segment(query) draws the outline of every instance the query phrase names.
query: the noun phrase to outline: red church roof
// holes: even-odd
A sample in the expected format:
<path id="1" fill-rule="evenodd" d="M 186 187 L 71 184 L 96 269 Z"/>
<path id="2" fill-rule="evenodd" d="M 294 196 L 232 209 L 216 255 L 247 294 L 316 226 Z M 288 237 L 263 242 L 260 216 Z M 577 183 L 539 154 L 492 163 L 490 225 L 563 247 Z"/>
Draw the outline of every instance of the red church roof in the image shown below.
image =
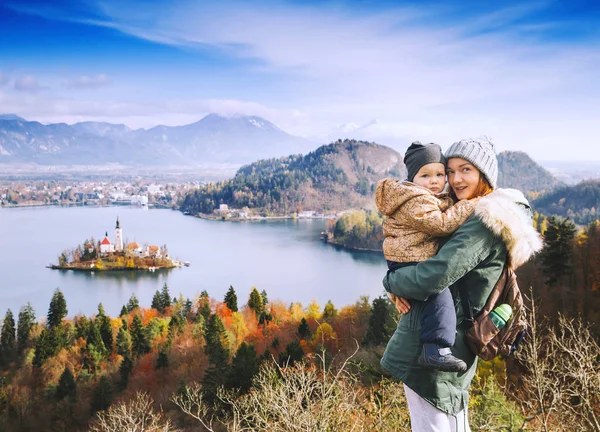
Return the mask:
<path id="1" fill-rule="evenodd" d="M 111 244 L 110 240 L 106 237 L 102 240 L 101 244 L 104 245 L 109 245 Z"/>

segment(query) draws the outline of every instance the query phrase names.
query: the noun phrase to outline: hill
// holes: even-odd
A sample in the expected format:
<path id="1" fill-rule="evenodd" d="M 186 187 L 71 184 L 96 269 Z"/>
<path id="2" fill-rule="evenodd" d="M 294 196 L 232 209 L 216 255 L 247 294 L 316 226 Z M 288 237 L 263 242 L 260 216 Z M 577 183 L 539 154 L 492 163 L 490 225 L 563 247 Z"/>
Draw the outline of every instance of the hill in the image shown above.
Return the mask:
<path id="1" fill-rule="evenodd" d="M 530 192 L 540 192 L 550 190 L 562 184 L 551 173 L 533 160 L 526 153 L 518 151 L 505 151 L 498 155 L 499 174 L 498 179 L 498 187 L 518 189 L 525 193 Z"/>
<path id="2" fill-rule="evenodd" d="M 377 181 L 387 176 L 403 178 L 407 173 L 402 160 L 402 156 L 393 149 L 373 143 L 351 140 L 338 141 L 321 147 L 305 156 L 294 155 L 278 159 L 262 160 L 240 168 L 233 179 L 203 187 L 187 195 L 182 204 L 181 208 L 183 212 L 211 214 L 221 203 L 236 208 L 262 209 L 266 213 L 283 215 L 302 210 L 327 211 L 337 211 L 353 208 L 374 208 L 373 193 Z"/>
<path id="3" fill-rule="evenodd" d="M 542 195 L 533 201 L 532 205 L 536 211 L 545 215 L 554 215 L 564 217 L 568 217 L 578 224 L 584 225 L 600 218 L 600 180 L 588 180 L 572 186 L 562 186 Z"/>
<path id="4" fill-rule="evenodd" d="M 110 163 L 139 166 L 174 165 L 188 165 L 227 163 L 236 164 L 249 163 L 257 159 L 275 157 L 296 153 L 305 153 L 314 148 L 312 143 L 302 138 L 291 135 L 261 117 L 239 115 L 228 117 L 212 113 L 192 124 L 180 126 L 157 126 L 147 130 L 143 129 L 133 130 L 124 125 L 98 122 L 86 122 L 69 125 L 62 123 L 45 125 L 38 122 L 30 122 L 12 114 L 3 114 L 0 118 L 0 163 L 36 163 L 42 165 L 100 165 Z"/>

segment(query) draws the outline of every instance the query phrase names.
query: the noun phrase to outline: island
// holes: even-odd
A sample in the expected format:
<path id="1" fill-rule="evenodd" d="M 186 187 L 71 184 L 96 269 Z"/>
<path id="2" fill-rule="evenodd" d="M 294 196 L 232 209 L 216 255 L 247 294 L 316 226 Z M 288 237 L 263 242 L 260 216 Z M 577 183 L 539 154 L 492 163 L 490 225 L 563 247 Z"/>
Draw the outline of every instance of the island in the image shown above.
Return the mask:
<path id="1" fill-rule="evenodd" d="M 153 271 L 178 267 L 189 266 L 188 262 L 183 263 L 169 257 L 167 246 L 146 245 L 142 246 L 135 241 L 125 244 L 123 240 L 123 231 L 117 217 L 114 242 L 110 240 L 106 231 L 103 241 L 96 242 L 93 237 L 86 240 L 80 245 L 71 250 L 64 250 L 58 258 L 58 264 L 51 264 L 47 267 L 52 269 L 86 271 L 90 272 L 99 271 L 123 271 L 127 270 L 140 271 Z"/>

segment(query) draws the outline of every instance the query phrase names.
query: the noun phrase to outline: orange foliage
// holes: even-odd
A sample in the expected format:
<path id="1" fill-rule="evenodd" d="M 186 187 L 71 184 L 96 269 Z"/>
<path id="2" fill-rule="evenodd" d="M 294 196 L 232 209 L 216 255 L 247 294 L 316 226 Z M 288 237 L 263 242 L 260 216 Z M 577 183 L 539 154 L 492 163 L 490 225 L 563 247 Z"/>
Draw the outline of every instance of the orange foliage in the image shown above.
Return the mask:
<path id="1" fill-rule="evenodd" d="M 139 312 L 141 320 L 142 320 L 143 326 L 147 326 L 148 324 L 152 319 L 160 316 L 159 312 L 157 310 L 150 308 L 139 308 Z"/>

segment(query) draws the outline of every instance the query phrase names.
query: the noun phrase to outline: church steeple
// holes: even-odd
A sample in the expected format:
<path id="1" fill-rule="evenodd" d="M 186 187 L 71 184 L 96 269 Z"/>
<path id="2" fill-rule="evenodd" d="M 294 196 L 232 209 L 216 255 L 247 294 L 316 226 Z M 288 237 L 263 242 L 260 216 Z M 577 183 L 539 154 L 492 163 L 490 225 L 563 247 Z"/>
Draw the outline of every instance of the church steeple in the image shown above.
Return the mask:
<path id="1" fill-rule="evenodd" d="M 115 231 L 115 250 L 118 251 L 122 251 L 123 249 L 123 235 L 122 231 L 118 217 L 117 216 Z"/>

